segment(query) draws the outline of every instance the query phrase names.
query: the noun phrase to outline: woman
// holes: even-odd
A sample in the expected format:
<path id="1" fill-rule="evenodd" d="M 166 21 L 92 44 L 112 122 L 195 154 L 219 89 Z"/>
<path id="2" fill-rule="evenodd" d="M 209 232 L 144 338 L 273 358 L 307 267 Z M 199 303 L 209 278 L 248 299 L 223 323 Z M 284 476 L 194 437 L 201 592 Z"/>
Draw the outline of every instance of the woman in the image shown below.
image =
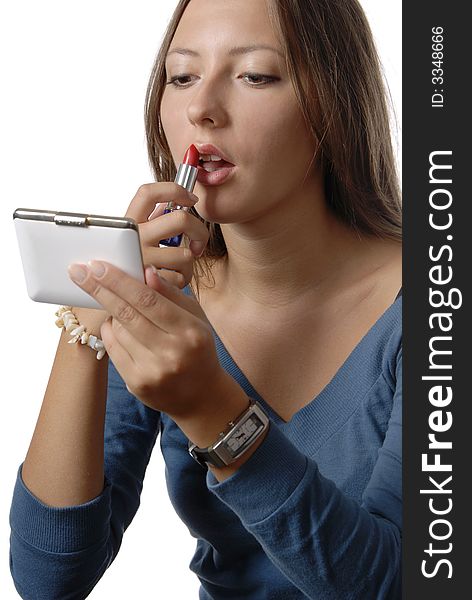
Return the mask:
<path id="1" fill-rule="evenodd" d="M 126 214 L 139 221 L 146 264 L 146 286 L 108 264 L 74 265 L 69 271 L 74 281 L 102 304 L 104 311 L 73 309 L 78 321 L 102 336 L 110 360 L 97 361 L 89 350 L 70 343 L 63 332 L 31 446 L 19 470 L 12 508 L 11 572 L 23 597 L 82 598 L 88 595 L 118 552 L 122 536 L 137 510 L 146 466 L 158 434 L 168 471 L 168 492 L 176 510 L 198 542 L 190 567 L 201 579 L 200 598 L 369 599 L 400 598 L 401 513 L 401 211 L 382 82 L 370 31 L 357 0 L 230 0 L 183 0 L 178 4 L 153 70 L 147 97 L 146 124 L 150 158 L 158 183 L 141 186 Z M 193 143 L 207 163 L 201 165 L 195 198 L 171 181 L 183 153 Z M 236 459 L 219 460 L 204 450 L 229 429 Z M 185 232 L 189 247 L 158 248 L 158 241 Z M 252 410 L 251 399 L 258 401 L 259 416 L 239 430 L 232 423 Z M 168 200 L 192 210 L 161 214 Z"/>

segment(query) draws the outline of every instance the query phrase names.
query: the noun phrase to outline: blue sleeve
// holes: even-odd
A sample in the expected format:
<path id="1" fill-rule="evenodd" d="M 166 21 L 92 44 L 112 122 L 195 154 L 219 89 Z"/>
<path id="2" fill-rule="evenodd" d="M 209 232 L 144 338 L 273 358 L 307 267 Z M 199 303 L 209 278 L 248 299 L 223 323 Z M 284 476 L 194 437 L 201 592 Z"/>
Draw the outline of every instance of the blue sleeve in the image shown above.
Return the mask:
<path id="1" fill-rule="evenodd" d="M 22 464 L 19 468 L 10 511 L 10 569 L 18 593 L 24 600 L 78 600 L 87 597 L 118 553 L 124 532 L 131 522 L 139 506 L 145 471 L 159 431 L 160 413 L 147 407 L 129 392 L 110 360 L 108 372 L 108 389 L 106 410 L 104 455 L 105 459 L 105 474 L 104 489 L 100 495 L 84 504 L 68 507 L 52 507 L 44 504 L 29 491 L 22 479 Z"/>
<path id="2" fill-rule="evenodd" d="M 343 494 L 332 481 L 321 474 L 315 461 L 304 455 L 272 422 L 266 438 L 250 458 L 235 473 L 220 483 L 211 471 L 207 471 L 207 487 L 239 516 L 245 528 L 257 539 L 272 562 L 291 582 L 311 599 L 336 600 L 395 600 L 401 599 L 402 455 L 402 354 L 400 349 L 393 367 L 396 372 L 396 384 L 388 427 L 378 458 L 360 504 Z"/>

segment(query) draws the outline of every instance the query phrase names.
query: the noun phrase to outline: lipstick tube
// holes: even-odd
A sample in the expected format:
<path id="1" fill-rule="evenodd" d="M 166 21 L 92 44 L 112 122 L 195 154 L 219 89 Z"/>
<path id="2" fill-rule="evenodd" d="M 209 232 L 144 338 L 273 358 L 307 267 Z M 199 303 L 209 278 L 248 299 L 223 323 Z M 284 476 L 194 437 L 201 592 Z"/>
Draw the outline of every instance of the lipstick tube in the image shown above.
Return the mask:
<path id="1" fill-rule="evenodd" d="M 193 193 L 198 174 L 198 169 L 199 153 L 195 146 L 191 145 L 185 154 L 183 162 L 179 165 L 174 182 L 185 188 L 188 192 Z M 159 241 L 159 247 L 176 247 L 180 246 L 183 233 L 169 238 Z M 184 210 L 188 211 L 190 207 L 176 205 L 172 202 L 168 202 L 164 210 L 163 215 L 177 210 Z"/>

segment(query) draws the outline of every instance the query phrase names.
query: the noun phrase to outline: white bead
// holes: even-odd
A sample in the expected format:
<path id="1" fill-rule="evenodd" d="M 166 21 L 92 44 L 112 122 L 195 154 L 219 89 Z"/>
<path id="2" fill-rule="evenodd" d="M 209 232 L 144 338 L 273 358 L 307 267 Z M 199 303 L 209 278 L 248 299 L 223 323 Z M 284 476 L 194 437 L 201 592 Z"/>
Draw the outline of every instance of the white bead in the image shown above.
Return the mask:
<path id="1" fill-rule="evenodd" d="M 78 335 L 76 336 L 75 336 L 70 340 L 68 342 L 69 344 L 76 343 L 78 340 L 80 336 Z"/>
<path id="2" fill-rule="evenodd" d="M 96 351 L 101 350 L 105 347 L 103 341 L 99 339 L 97 339 L 97 340 L 94 347 Z"/>
<path id="3" fill-rule="evenodd" d="M 70 332 L 72 336 L 73 335 L 81 335 L 85 330 L 85 326 L 82 325 L 74 329 Z"/>
<path id="4" fill-rule="evenodd" d="M 63 328 L 64 324 L 62 318 L 58 318 L 55 322 L 56 326 L 60 328 Z"/>
<path id="5" fill-rule="evenodd" d="M 103 348 L 104 349 L 100 349 L 97 354 L 97 360 L 101 360 L 105 354 L 106 352 L 107 351 Z"/>
<path id="6" fill-rule="evenodd" d="M 89 333 L 85 331 L 82 335 L 81 338 L 81 344 L 86 344 L 88 340 L 89 336 Z"/>
<path id="7" fill-rule="evenodd" d="M 77 323 L 70 322 L 65 325 L 65 327 L 66 331 L 71 332 L 72 332 L 72 330 L 76 328 L 77 324 Z"/>
<path id="8" fill-rule="evenodd" d="M 97 340 L 97 337 L 93 335 L 90 335 L 87 343 L 91 348 L 95 348 L 95 344 Z"/>

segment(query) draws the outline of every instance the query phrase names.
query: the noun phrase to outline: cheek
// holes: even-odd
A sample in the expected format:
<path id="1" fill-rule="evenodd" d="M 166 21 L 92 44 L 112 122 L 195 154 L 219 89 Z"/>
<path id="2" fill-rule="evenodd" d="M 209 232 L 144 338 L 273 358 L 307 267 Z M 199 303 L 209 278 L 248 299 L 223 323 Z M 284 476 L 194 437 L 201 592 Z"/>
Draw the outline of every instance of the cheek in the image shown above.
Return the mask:
<path id="1" fill-rule="evenodd" d="M 263 111 L 258 111 L 257 115 L 253 114 L 254 119 L 252 127 L 247 130 L 253 132 L 251 136 L 253 144 L 257 144 L 252 153 L 256 157 L 259 164 L 259 173 L 266 172 L 265 180 L 274 181 L 285 188 L 294 185 L 305 177 L 308 167 L 316 149 L 316 145 L 297 104 L 285 101 L 277 104 L 267 105 Z"/>
<path id="2" fill-rule="evenodd" d="M 261 101 L 256 100 L 252 102 L 250 106 L 240 106 L 238 122 L 243 125 L 243 130 L 249 138 L 246 142 L 252 145 L 257 153 L 262 152 L 271 155 L 271 163 L 282 155 L 300 158 L 302 154 L 312 149 L 314 145 L 295 96 L 288 93 L 286 94 L 267 96 Z"/>
<path id="3" fill-rule="evenodd" d="M 173 155 L 175 155 L 175 149 L 179 147 L 178 140 L 179 142 L 179 132 L 182 128 L 181 113 L 175 105 L 175 103 L 171 103 L 165 91 L 161 101 L 160 110 L 160 116 L 164 133 L 170 148 Z"/>
<path id="4" fill-rule="evenodd" d="M 164 91 L 159 108 L 159 112 L 162 124 L 165 130 L 168 128 L 168 124 L 171 119 L 171 114 L 169 103 L 167 99 L 167 95 Z"/>

